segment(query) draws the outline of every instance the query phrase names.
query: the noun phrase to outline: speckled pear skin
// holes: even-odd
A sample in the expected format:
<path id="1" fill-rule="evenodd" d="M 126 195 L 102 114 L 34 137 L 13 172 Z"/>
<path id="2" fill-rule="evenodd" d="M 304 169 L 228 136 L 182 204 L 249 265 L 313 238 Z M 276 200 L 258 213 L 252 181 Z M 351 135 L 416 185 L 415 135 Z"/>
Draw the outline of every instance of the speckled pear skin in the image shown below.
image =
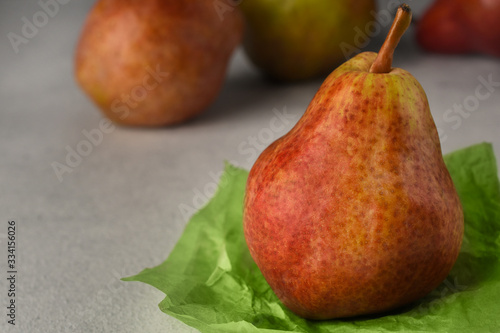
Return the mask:
<path id="1" fill-rule="evenodd" d="M 273 291 L 288 308 L 300 316 L 310 319 L 330 319 L 382 312 L 417 300 L 436 288 L 446 277 L 457 259 L 463 236 L 463 212 L 458 196 L 443 160 L 438 134 L 430 112 L 425 92 L 415 78 L 405 70 L 394 68 L 387 74 L 371 74 L 369 69 L 377 53 L 365 52 L 344 63 L 327 77 L 303 116 L 290 132 L 270 145 L 258 158 L 249 174 L 244 205 L 244 233 L 251 254 Z"/>

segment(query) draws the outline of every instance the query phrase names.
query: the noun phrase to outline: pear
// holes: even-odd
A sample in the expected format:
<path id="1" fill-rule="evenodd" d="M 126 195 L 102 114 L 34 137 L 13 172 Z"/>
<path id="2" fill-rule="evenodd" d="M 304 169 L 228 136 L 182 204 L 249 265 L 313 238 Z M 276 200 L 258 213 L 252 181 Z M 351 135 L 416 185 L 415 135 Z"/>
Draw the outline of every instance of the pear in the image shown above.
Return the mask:
<path id="1" fill-rule="evenodd" d="M 439 138 L 423 88 L 408 71 L 391 67 L 394 49 L 411 21 L 411 8 L 402 4 L 379 54 L 365 51 L 341 65 L 326 78 L 302 117 L 291 130 L 264 150 L 251 169 L 247 183 L 244 206 L 244 233 L 251 255 L 272 289 L 285 306 L 303 318 L 322 320 L 383 312 L 413 302 L 436 288 L 446 277 L 457 259 L 463 236 L 463 211 L 455 188 L 443 160 Z"/>
<path id="2" fill-rule="evenodd" d="M 217 97 L 224 81 L 229 59 L 242 38 L 244 26 L 243 17 L 237 7 L 221 16 L 214 6 L 213 0 L 182 1 L 170 0 L 98 0 L 89 14 L 76 49 L 75 66 L 76 79 L 82 88 L 109 118 L 118 123 L 135 126 L 162 126 L 180 123 L 192 118 L 204 111 Z"/>
<path id="3" fill-rule="evenodd" d="M 428 9 L 418 22 L 416 33 L 416 39 L 420 46 L 426 51 L 449 54 L 461 54 L 472 53 L 485 54 L 493 56 L 500 57 L 500 30 L 498 27 L 498 19 L 500 16 L 500 1 L 496 0 L 491 1 L 473 0 L 436 0 Z"/>
<path id="4" fill-rule="evenodd" d="M 241 2 L 240 6 L 244 14 L 247 26 L 243 43 L 245 52 L 253 63 L 270 78 L 277 81 L 288 81 L 303 80 L 330 73 L 334 68 L 342 63 L 347 57 L 345 50 L 363 47 L 370 40 L 365 33 L 370 23 L 375 22 L 375 0 L 338 0 L 334 1 L 328 0 L 253 0 Z"/>

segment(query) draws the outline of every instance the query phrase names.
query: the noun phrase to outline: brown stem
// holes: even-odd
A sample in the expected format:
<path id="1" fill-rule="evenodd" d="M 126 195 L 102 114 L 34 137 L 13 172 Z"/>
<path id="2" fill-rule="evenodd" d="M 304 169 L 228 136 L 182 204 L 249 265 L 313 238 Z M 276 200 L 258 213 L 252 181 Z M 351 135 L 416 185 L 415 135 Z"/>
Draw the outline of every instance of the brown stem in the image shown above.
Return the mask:
<path id="1" fill-rule="evenodd" d="M 394 51 L 402 36 L 409 26 L 411 22 L 412 15 L 410 7 L 403 3 L 398 9 L 394 20 L 386 38 L 375 60 L 370 69 L 370 73 L 389 73 L 392 67 L 392 64 Z"/>

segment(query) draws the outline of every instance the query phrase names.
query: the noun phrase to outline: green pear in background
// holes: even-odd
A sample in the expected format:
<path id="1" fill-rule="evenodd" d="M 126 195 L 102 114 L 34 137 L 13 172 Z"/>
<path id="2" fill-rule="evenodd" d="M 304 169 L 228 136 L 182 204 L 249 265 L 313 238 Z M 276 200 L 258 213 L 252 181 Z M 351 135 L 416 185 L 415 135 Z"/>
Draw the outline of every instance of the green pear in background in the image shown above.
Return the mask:
<path id="1" fill-rule="evenodd" d="M 252 62 L 269 77 L 281 81 L 288 81 L 306 79 L 328 73 L 346 60 L 340 44 L 354 45 L 356 35 L 363 31 L 369 22 L 375 21 L 375 0 L 286 0 L 248 0 L 241 2 L 240 6 L 245 16 L 247 24 L 244 42 L 244 50 Z"/>

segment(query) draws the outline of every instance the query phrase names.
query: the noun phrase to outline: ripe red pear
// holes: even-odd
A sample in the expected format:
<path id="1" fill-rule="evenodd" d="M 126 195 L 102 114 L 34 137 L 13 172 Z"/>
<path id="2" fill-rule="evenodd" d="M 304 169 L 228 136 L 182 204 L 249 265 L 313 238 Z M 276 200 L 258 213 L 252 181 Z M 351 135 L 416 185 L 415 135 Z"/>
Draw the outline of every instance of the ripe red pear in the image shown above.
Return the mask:
<path id="1" fill-rule="evenodd" d="M 453 54 L 474 53 L 486 54 L 500 57 L 500 27 L 497 22 L 500 16 L 500 0 L 436 0 L 418 22 L 417 26 L 416 35 L 417 41 L 422 48 L 432 52 Z"/>
<path id="2" fill-rule="evenodd" d="M 379 53 L 365 52 L 344 63 L 327 77 L 302 117 L 291 131 L 270 145 L 258 158 L 249 174 L 244 205 L 244 233 L 251 254 L 270 286 L 285 306 L 300 316 L 311 319 L 327 319 L 377 313 L 399 307 L 421 298 L 438 286 L 446 277 L 457 259 L 463 235 L 463 212 L 457 193 L 443 160 L 439 139 L 424 90 L 414 77 L 405 70 L 391 67 L 393 51 L 411 21 L 410 7 L 403 5 L 399 9 L 386 41 Z"/>
<path id="3" fill-rule="evenodd" d="M 242 38 L 243 30 L 243 17 L 237 7 L 221 16 L 212 0 L 183 1 L 171 0 L 98 0 L 89 14 L 77 47 L 75 63 L 76 78 L 81 87 L 109 118 L 121 124 L 137 126 L 159 126 L 176 124 L 192 118 L 204 111 L 216 98 L 222 86 L 230 57 Z"/>

